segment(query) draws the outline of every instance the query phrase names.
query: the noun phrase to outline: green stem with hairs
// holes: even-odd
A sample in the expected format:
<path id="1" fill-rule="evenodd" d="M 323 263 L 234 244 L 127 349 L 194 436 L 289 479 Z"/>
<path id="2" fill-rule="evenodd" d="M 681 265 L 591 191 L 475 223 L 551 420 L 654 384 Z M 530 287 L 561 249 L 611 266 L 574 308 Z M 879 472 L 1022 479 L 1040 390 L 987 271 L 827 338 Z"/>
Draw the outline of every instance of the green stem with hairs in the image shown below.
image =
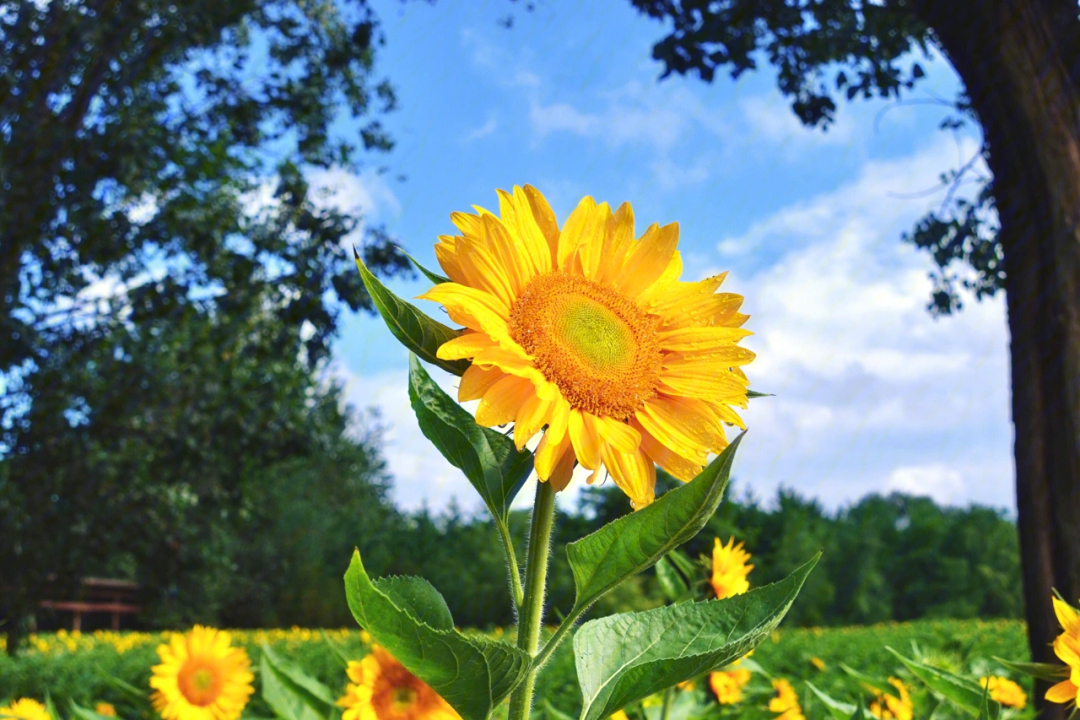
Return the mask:
<path id="1" fill-rule="evenodd" d="M 525 573 L 524 598 L 519 610 L 517 634 L 517 646 L 532 658 L 536 656 L 539 643 L 546 587 L 546 579 L 555 504 L 555 492 L 549 482 L 538 482 L 532 515 Z M 511 695 L 508 720 L 528 720 L 531 708 L 536 674 L 539 666 L 533 663 L 524 679 Z"/>

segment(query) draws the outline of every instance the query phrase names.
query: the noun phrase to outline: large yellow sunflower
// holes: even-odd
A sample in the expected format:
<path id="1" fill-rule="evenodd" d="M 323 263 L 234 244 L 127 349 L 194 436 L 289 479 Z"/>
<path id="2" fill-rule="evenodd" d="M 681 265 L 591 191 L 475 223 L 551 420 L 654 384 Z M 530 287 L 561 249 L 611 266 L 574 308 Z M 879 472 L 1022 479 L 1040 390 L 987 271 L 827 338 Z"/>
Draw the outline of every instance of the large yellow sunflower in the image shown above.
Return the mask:
<path id="1" fill-rule="evenodd" d="M 777 691 L 777 695 L 768 702 L 768 710 L 775 713 L 780 713 L 773 720 L 805 720 L 798 699 L 798 695 L 789 681 L 783 678 L 779 678 L 772 681 L 773 688 Z"/>
<path id="2" fill-rule="evenodd" d="M 153 667 L 149 686 L 155 689 L 151 699 L 154 706 L 165 720 L 234 720 L 240 716 L 253 690 L 249 656 L 243 648 L 232 647 L 229 633 L 197 625 L 188 634 L 173 634 L 169 644 L 160 645 L 157 650 L 161 663 Z"/>
<path id="3" fill-rule="evenodd" d="M 1047 690 L 1045 698 L 1056 703 L 1076 703 L 1080 694 L 1080 614 L 1068 604 L 1054 597 L 1053 602 L 1054 611 L 1063 631 L 1055 640 L 1053 646 L 1055 653 L 1069 668 L 1070 676 Z"/>
<path id="4" fill-rule="evenodd" d="M 52 720 L 47 708 L 43 704 L 36 700 L 28 698 L 22 698 L 6 706 L 0 708 L 0 717 L 12 718 L 17 718 L 20 720 Z"/>
<path id="5" fill-rule="evenodd" d="M 347 675 L 352 682 L 347 685 L 346 694 L 336 703 L 345 709 L 341 720 L 461 720 L 459 716 L 448 703 L 429 686 L 411 673 L 379 645 L 373 645 L 370 653 L 361 660 L 348 662 Z"/>
<path id="6" fill-rule="evenodd" d="M 719 704 L 723 705 L 736 704 L 743 699 L 742 689 L 749 681 L 751 677 L 750 671 L 744 668 L 722 670 L 711 672 L 709 676 L 709 685 L 716 697 Z"/>
<path id="7" fill-rule="evenodd" d="M 651 226 L 635 241 L 634 214 L 627 202 L 616 211 L 585 196 L 560 229 L 552 209 L 538 190 L 529 186 L 499 192 L 499 216 L 478 207 L 477 214 L 455 213 L 450 217 L 462 235 L 440 237 L 435 249 L 440 264 L 452 282 L 437 285 L 420 297 L 443 304 L 452 320 L 466 327 L 465 333 L 438 348 L 439 358 L 472 360 L 459 386 L 459 401 L 480 400 L 476 422 L 489 427 L 514 422 L 514 439 L 519 449 L 546 427 L 535 454 L 538 477 L 560 491 L 568 484 L 576 461 L 591 471 L 590 483 L 604 467 L 638 509 L 654 500 L 656 463 L 684 482 L 695 477 L 710 455 L 726 448 L 725 423 L 745 428 L 732 406 L 746 408 L 748 382 L 740 368 L 755 357 L 736 343 L 751 333 L 742 329 L 741 296 L 717 292 L 725 273 L 699 282 L 680 282 L 683 266 L 677 249 L 678 225 Z"/>
<path id="8" fill-rule="evenodd" d="M 912 720 L 914 707 L 908 691 L 905 684 L 897 678 L 889 678 L 889 682 L 898 691 L 898 696 L 882 692 L 878 692 L 869 709 L 870 714 L 882 720 Z"/>
<path id="9" fill-rule="evenodd" d="M 747 577 L 754 565 L 748 563 L 752 556 L 745 550 L 742 542 L 735 546 L 733 535 L 726 545 L 722 544 L 719 538 L 715 538 L 712 556 L 712 568 L 711 583 L 718 599 L 724 599 L 747 592 L 749 585 Z"/>
<path id="10" fill-rule="evenodd" d="M 980 686 L 988 690 L 991 698 L 1004 706 L 1023 710 L 1026 706 L 1027 696 L 1020 685 L 1008 678 L 994 675 L 980 678 L 979 682 Z"/>

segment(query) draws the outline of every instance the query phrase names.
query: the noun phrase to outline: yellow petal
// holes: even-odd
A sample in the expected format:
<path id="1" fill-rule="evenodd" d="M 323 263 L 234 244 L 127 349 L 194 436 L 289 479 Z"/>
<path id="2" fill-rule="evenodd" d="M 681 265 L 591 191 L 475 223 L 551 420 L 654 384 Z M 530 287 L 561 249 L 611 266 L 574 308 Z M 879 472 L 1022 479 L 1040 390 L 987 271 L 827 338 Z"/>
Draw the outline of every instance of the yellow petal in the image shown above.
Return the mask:
<path id="1" fill-rule="evenodd" d="M 613 221 L 613 216 L 609 205 L 605 202 L 597 206 L 590 216 L 588 227 L 584 229 L 578 253 L 581 260 L 583 273 L 587 278 L 594 279 L 598 277 L 611 242 L 611 225 Z"/>
<path id="2" fill-rule="evenodd" d="M 696 461 L 701 459 L 703 465 L 708 451 L 718 451 L 727 446 L 723 430 L 711 409 L 706 404 L 691 398 L 658 396 L 647 401 L 643 409 L 636 414 L 638 421 L 658 440 L 685 458 Z"/>
<path id="3" fill-rule="evenodd" d="M 601 440 L 609 444 L 617 451 L 623 453 L 632 453 L 638 450 L 640 442 L 640 433 L 626 423 L 609 417 L 596 417 L 596 423 Z"/>
<path id="4" fill-rule="evenodd" d="M 738 327 L 745 323 L 749 316 L 737 312 L 743 301 L 743 296 L 731 293 L 707 294 L 694 293 L 661 313 L 657 311 L 662 317 L 661 327 L 682 327 L 720 325 L 730 327 Z"/>
<path id="5" fill-rule="evenodd" d="M 655 498 L 656 473 L 654 464 L 641 452 L 621 453 L 610 445 L 606 445 L 603 454 L 603 460 L 617 486 L 629 497 L 634 508 L 640 509 L 650 504 Z"/>
<path id="6" fill-rule="evenodd" d="M 594 417 L 575 408 L 570 411 L 568 426 L 568 433 L 571 439 L 578 462 L 587 469 L 595 471 L 600 467 L 602 442 L 597 431 Z"/>
<path id="7" fill-rule="evenodd" d="M 602 248 L 603 235 L 606 229 L 606 223 L 601 223 L 600 218 L 604 216 L 591 196 L 587 196 L 582 199 L 566 221 L 560 234 L 558 249 L 558 268 L 567 271 L 574 271 L 572 261 L 580 255 L 579 250 L 585 246 L 600 243 Z M 585 274 L 585 268 L 582 264 L 581 274 Z"/>
<path id="8" fill-rule="evenodd" d="M 552 256 L 547 240 L 533 215 L 532 209 L 522 188 L 515 186 L 512 195 L 502 190 L 498 190 L 500 201 L 500 213 L 502 221 L 518 241 L 531 267 L 533 273 L 545 274 L 553 269 Z"/>
<path id="9" fill-rule="evenodd" d="M 644 429 L 636 420 L 632 418 L 631 423 L 639 432 L 641 437 L 641 448 L 651 460 L 678 479 L 684 482 L 690 481 L 700 473 L 703 467 L 704 460 L 699 464 L 685 458 L 665 446 Z"/>
<path id="10" fill-rule="evenodd" d="M 541 471 L 540 456 L 538 446 L 537 460 L 538 476 L 543 481 L 550 482 L 554 490 L 558 492 L 566 488 L 572 477 L 576 459 L 568 434 L 560 443 L 550 442 L 550 448 L 546 454 L 543 475 Z M 542 447 L 547 436 L 541 442 Z M 547 458 L 552 458 L 549 462 Z"/>
<path id="11" fill-rule="evenodd" d="M 519 452 L 525 445 L 548 421 L 553 403 L 549 400 L 545 400 L 534 394 L 520 409 L 515 419 L 514 441 Z"/>
<path id="12" fill-rule="evenodd" d="M 562 442 L 565 436 L 566 436 L 571 408 L 569 403 L 564 399 L 560 393 L 555 400 L 549 425 L 544 434 L 552 436 L 552 441 Z"/>
<path id="13" fill-rule="evenodd" d="M 608 242 L 599 268 L 595 278 L 599 283 L 612 286 L 621 274 L 627 253 L 631 247 L 634 239 L 634 217 L 632 208 L 629 203 L 624 202 L 617 210 L 609 222 L 608 233 Z"/>
<path id="14" fill-rule="evenodd" d="M 1075 609 L 1055 596 L 1052 599 L 1054 612 L 1063 630 L 1068 633 L 1073 634 L 1080 630 L 1080 616 Z"/>
<path id="15" fill-rule="evenodd" d="M 462 272 L 468 279 L 468 286 L 483 290 L 498 298 L 508 308 L 512 306 L 518 294 L 517 282 L 512 273 L 515 265 L 507 265 L 506 258 L 493 247 L 493 242 L 482 218 L 480 237 L 467 235 L 457 243 L 458 251 L 457 256 Z"/>
<path id="16" fill-rule="evenodd" d="M 558 247 L 561 234 L 556 217 L 550 206 L 540 191 L 530 185 L 524 185 L 523 193 L 532 211 L 533 218 L 548 243 L 551 255 L 552 269 L 557 266 Z"/>
<path id="17" fill-rule="evenodd" d="M 1045 697 L 1049 701 L 1057 703 L 1066 703 L 1076 701 L 1078 693 L 1078 687 L 1068 680 L 1066 680 L 1056 684 L 1047 690 Z"/>
<path id="18" fill-rule="evenodd" d="M 531 381 L 512 375 L 508 375 L 498 381 L 486 392 L 477 409 L 476 416 L 476 422 L 482 426 L 492 427 L 506 424 L 514 420 L 519 410 L 527 400 L 535 395 L 535 388 Z"/>
<path id="19" fill-rule="evenodd" d="M 503 372 L 495 367 L 482 367 L 472 364 L 465 372 L 461 379 L 458 390 L 458 402 L 466 402 L 479 399 L 499 380 L 504 376 Z"/>
<path id="20" fill-rule="evenodd" d="M 536 275 L 536 270 L 530 260 L 525 248 L 517 242 L 508 229 L 499 218 L 491 214 L 482 215 L 485 240 L 493 256 L 499 259 L 500 263 L 508 278 L 513 295 L 510 305 L 520 296 L 529 280 Z"/>
<path id="21" fill-rule="evenodd" d="M 711 326 L 709 327 L 692 327 L 674 328 L 658 331 L 658 338 L 662 347 L 667 350 L 692 355 L 721 352 L 725 348 L 752 334 L 751 332 L 740 328 Z"/>
<path id="22" fill-rule="evenodd" d="M 661 228 L 655 224 L 649 227 L 643 237 L 632 246 L 625 260 L 622 273 L 616 283 L 616 288 L 630 297 L 635 297 L 647 289 L 664 274 L 676 250 L 679 229 L 677 223 L 672 223 Z"/>
<path id="23" fill-rule="evenodd" d="M 564 455 L 568 453 L 573 461 L 572 444 L 567 433 L 560 439 L 555 438 L 550 432 L 546 431 L 537 447 L 535 454 L 535 468 L 540 481 L 548 481 Z"/>
<path id="24" fill-rule="evenodd" d="M 437 351 L 437 355 L 440 359 L 449 360 L 468 359 L 474 357 L 484 350 L 499 347 L 498 343 L 484 332 L 471 331 L 465 333 L 442 344 Z"/>
<path id="25" fill-rule="evenodd" d="M 453 320 L 473 330 L 486 332 L 497 340 L 501 334 L 509 337 L 507 322 L 509 316 L 509 307 L 495 296 L 483 290 L 455 283 L 442 283 L 433 287 L 416 298 L 428 300 L 442 304 L 447 310 Z"/>
<path id="26" fill-rule="evenodd" d="M 463 284 L 467 284 L 467 279 L 462 270 L 457 255 L 456 243 L 460 238 L 453 236 L 439 236 L 439 242 L 435 246 L 435 253 L 438 261 L 443 270 L 452 282 Z"/>

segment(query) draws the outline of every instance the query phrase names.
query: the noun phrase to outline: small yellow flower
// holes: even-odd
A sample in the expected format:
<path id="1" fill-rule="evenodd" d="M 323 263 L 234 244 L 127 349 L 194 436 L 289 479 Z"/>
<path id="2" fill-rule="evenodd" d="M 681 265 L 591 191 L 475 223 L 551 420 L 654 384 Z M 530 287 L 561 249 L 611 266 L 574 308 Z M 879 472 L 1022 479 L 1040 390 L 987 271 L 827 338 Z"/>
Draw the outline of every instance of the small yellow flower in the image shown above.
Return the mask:
<path id="1" fill-rule="evenodd" d="M 529 185 L 499 192 L 499 215 L 478 208 L 477 214 L 453 213 L 450 218 L 461 234 L 440 236 L 434 252 L 451 282 L 438 284 L 420 297 L 443 305 L 451 319 L 466 330 L 437 349 L 439 359 L 472 361 L 459 386 L 459 401 L 480 400 L 475 421 L 489 428 L 514 422 L 513 437 L 519 450 L 546 426 L 534 457 L 538 477 L 560 491 L 568 485 L 576 463 L 592 471 L 591 483 L 604 468 L 637 509 L 654 500 L 657 464 L 684 482 L 695 478 L 711 455 L 727 447 L 725 424 L 746 427 L 733 408 L 746 408 L 748 381 L 742 369 L 755 355 L 737 344 L 751 332 L 741 329 L 748 317 L 738 312 L 743 297 L 717 291 L 725 277 L 723 273 L 698 282 L 680 281 L 684 265 L 677 249 L 679 225 L 652 225 L 636 240 L 634 214 L 628 202 L 616 209 L 585 196 L 560 229 L 551 207 L 541 193 Z"/>
<path id="2" fill-rule="evenodd" d="M 610 716 L 610 720 L 629 720 L 628 716 L 624 710 L 618 710 Z"/>
<path id="3" fill-rule="evenodd" d="M 110 717 L 117 717 L 117 712 L 115 708 L 112 704 L 105 702 L 98 702 L 95 707 L 95 712 L 99 715 Z"/>
<path id="4" fill-rule="evenodd" d="M 253 675 L 250 669 L 250 660 L 244 648 L 232 647 L 230 633 L 197 625 L 188 634 L 173 633 L 168 644 L 161 644 L 156 650 L 162 663 L 153 667 L 150 685 L 155 691 L 151 698 L 154 707 L 165 720 L 237 720 L 253 692 Z"/>
<path id="5" fill-rule="evenodd" d="M 768 710 L 775 713 L 781 713 L 773 720 L 805 720 L 800 707 L 797 694 L 789 681 L 782 678 L 772 680 L 772 686 L 777 692 L 777 696 L 771 699 L 768 705 Z"/>
<path id="6" fill-rule="evenodd" d="M 744 593 L 749 589 L 747 576 L 754 566 L 747 564 L 751 556 L 744 548 L 742 542 L 735 546 L 733 535 L 727 545 L 723 545 L 719 538 L 715 538 L 714 547 L 712 555 L 712 573 L 711 584 L 718 599 L 723 599 Z"/>
<path id="7" fill-rule="evenodd" d="M 811 664 L 819 671 L 824 671 L 826 668 L 826 663 L 820 658 L 815 656 L 810 658 Z"/>
<path id="8" fill-rule="evenodd" d="M 998 676 L 981 677 L 979 681 L 981 687 L 988 689 L 990 697 L 1002 705 L 1018 709 L 1026 707 L 1027 696 L 1021 687 L 1015 682 L 1007 678 Z"/>
<path id="9" fill-rule="evenodd" d="M 17 718 L 20 720 L 52 720 L 44 704 L 29 698 L 22 698 L 4 707 L 0 707 L 0 716 L 5 716 Z"/>
<path id="10" fill-rule="evenodd" d="M 736 704 L 742 700 L 742 687 L 749 682 L 751 675 L 749 670 L 743 669 L 735 669 L 733 670 L 721 670 L 710 673 L 709 680 L 710 687 L 715 695 L 719 704 L 724 705 Z"/>
<path id="11" fill-rule="evenodd" d="M 913 705 L 905 684 L 897 678 L 889 678 L 889 682 L 898 690 L 898 697 L 885 693 L 878 693 L 869 710 L 873 716 L 882 720 L 912 720 L 913 714 Z"/>
<path id="12" fill-rule="evenodd" d="M 346 671 L 351 682 L 347 686 L 345 695 L 336 703 L 345 709 L 341 720 L 460 720 L 458 713 L 428 685 L 412 674 L 378 644 L 372 646 L 371 653 L 359 661 L 351 661 Z"/>
<path id="13" fill-rule="evenodd" d="M 686 691 L 693 691 L 696 687 L 696 682 L 692 679 L 681 682 L 676 685 L 677 688 Z"/>
<path id="14" fill-rule="evenodd" d="M 1070 678 L 1056 684 L 1047 690 L 1045 698 L 1056 703 L 1076 703 L 1080 689 L 1074 679 L 1080 679 L 1080 616 L 1074 608 L 1054 597 L 1053 604 L 1055 614 L 1064 631 L 1055 640 L 1053 646 L 1055 653 L 1071 670 Z"/>

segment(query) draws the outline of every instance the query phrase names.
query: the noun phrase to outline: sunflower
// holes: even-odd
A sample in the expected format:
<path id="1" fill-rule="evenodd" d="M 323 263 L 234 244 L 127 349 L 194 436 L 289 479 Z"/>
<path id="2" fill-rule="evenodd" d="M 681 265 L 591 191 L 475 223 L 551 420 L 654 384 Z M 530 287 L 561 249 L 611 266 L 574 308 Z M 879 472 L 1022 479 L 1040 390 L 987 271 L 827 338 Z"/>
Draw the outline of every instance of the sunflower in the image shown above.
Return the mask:
<path id="1" fill-rule="evenodd" d="M 1005 706 L 1020 709 L 1026 707 L 1027 696 L 1021 687 L 1015 682 L 1007 678 L 998 676 L 981 677 L 979 681 L 981 687 L 988 689 L 991 699 Z"/>
<path id="2" fill-rule="evenodd" d="M 0 717 L 12 718 L 17 718 L 20 720 L 51 720 L 51 716 L 45 706 L 36 700 L 28 698 L 22 698 L 6 706 L 0 708 Z"/>
<path id="3" fill-rule="evenodd" d="M 1055 653 L 1070 669 L 1070 677 L 1056 684 L 1047 690 L 1045 698 L 1056 703 L 1076 702 L 1080 691 L 1080 616 L 1077 611 L 1066 603 L 1054 597 L 1053 604 L 1055 614 L 1064 631 L 1055 640 L 1053 646 Z"/>
<path id="4" fill-rule="evenodd" d="M 351 682 L 347 686 L 345 695 L 336 704 L 346 709 L 341 720 L 460 720 L 459 716 L 448 703 L 429 686 L 406 669 L 383 648 L 377 644 L 372 646 L 370 654 L 359 661 L 348 662 L 347 674 Z"/>
<path id="5" fill-rule="evenodd" d="M 104 702 L 100 702 L 96 704 L 94 711 L 99 715 L 107 717 L 117 717 L 117 712 L 115 708 L 111 703 Z"/>
<path id="6" fill-rule="evenodd" d="M 173 634 L 169 644 L 160 645 L 157 650 L 161 663 L 153 667 L 149 686 L 155 689 L 151 699 L 154 707 L 166 720 L 234 720 L 240 716 L 253 690 L 249 656 L 243 648 L 231 647 L 230 633 L 197 625 L 188 634 Z"/>
<path id="7" fill-rule="evenodd" d="M 747 576 L 754 566 L 748 563 L 752 556 L 744 550 L 743 542 L 735 546 L 733 535 L 727 544 L 723 545 L 719 538 L 715 538 L 712 556 L 712 572 L 711 583 L 718 599 L 723 599 L 744 593 L 749 589 Z"/>
<path id="8" fill-rule="evenodd" d="M 898 691 L 898 696 L 879 692 L 869 708 L 869 712 L 875 717 L 884 720 L 912 720 L 913 714 L 913 704 L 905 684 L 897 678 L 889 678 L 889 682 Z"/>
<path id="9" fill-rule="evenodd" d="M 777 692 L 777 696 L 770 700 L 768 706 L 769 712 L 780 713 L 773 720 L 805 720 L 805 716 L 802 714 L 797 695 L 790 682 L 782 678 L 772 680 L 773 687 Z"/>
<path id="10" fill-rule="evenodd" d="M 742 687 L 749 682 L 751 675 L 748 669 L 735 669 L 733 670 L 723 670 L 711 672 L 709 676 L 709 685 L 716 697 L 719 704 L 724 705 L 736 704 L 742 700 Z"/>
<path id="11" fill-rule="evenodd" d="M 591 471 L 590 484 L 604 468 L 638 509 L 650 503 L 655 495 L 655 463 L 683 481 L 694 479 L 709 458 L 727 446 L 724 424 L 746 427 L 732 407 L 746 407 L 748 382 L 740 367 L 752 361 L 754 354 L 736 344 L 750 333 L 740 327 L 748 317 L 738 312 L 742 296 L 716 292 L 726 275 L 682 283 L 677 224 L 652 225 L 635 241 L 634 214 L 627 202 L 614 211 L 586 196 L 559 229 L 554 213 L 540 192 L 528 185 L 499 193 L 500 216 L 477 207 L 478 214 L 454 213 L 450 217 L 462 235 L 440 237 L 435 252 L 449 280 L 419 297 L 443 304 L 451 319 L 465 327 L 463 334 L 439 347 L 439 358 L 472 360 L 459 385 L 459 401 L 480 400 L 475 420 L 488 428 L 514 422 L 514 439 L 519 450 L 545 427 L 534 458 L 538 476 L 559 491 L 567 486 L 576 462 Z"/>

